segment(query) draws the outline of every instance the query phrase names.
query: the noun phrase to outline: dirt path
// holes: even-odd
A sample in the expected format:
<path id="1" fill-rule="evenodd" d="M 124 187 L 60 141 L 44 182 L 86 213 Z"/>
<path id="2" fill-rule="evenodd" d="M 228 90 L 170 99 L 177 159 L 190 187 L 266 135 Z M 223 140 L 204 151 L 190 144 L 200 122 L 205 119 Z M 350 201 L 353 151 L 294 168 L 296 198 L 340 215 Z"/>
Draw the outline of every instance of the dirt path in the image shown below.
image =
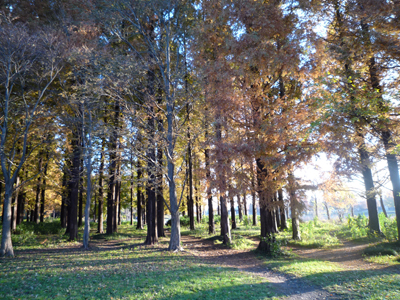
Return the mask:
<path id="1" fill-rule="evenodd" d="M 311 285 L 300 279 L 290 276 L 271 271 L 267 267 L 254 253 L 247 250 L 234 250 L 225 248 L 219 245 L 214 245 L 212 241 L 196 238 L 189 236 L 182 236 L 182 241 L 184 249 L 200 259 L 208 263 L 225 267 L 230 267 L 238 269 L 240 271 L 249 273 L 258 276 L 265 277 L 274 287 L 279 292 L 287 296 L 287 299 L 299 300 L 324 299 L 341 299 L 337 296 L 329 293 L 321 288 Z"/>

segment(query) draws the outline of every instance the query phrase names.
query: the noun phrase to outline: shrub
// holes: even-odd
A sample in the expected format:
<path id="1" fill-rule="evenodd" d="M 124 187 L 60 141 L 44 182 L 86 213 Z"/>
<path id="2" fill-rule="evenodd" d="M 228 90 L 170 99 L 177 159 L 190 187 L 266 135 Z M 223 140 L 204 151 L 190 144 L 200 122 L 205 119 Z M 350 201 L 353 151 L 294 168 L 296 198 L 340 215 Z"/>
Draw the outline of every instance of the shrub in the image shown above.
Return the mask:
<path id="1" fill-rule="evenodd" d="M 180 216 L 180 224 L 182 227 L 186 227 L 190 226 L 190 218 L 187 216 Z M 167 226 L 171 226 L 171 219 L 167 221 L 165 225 Z"/>
<path id="2" fill-rule="evenodd" d="M 370 247 L 365 249 L 363 252 L 364 255 L 369 256 L 383 256 L 381 255 L 397 256 L 398 254 L 398 252 L 394 249 L 386 247 L 385 247 L 382 245 L 378 245 L 376 246 Z"/>
<path id="3" fill-rule="evenodd" d="M 18 225 L 14 234 L 19 235 L 32 232 L 35 234 L 47 235 L 50 234 L 58 234 L 62 233 L 65 229 L 61 228 L 61 223 L 58 219 L 57 221 L 39 223 L 39 224 L 28 222 L 24 222 Z"/>

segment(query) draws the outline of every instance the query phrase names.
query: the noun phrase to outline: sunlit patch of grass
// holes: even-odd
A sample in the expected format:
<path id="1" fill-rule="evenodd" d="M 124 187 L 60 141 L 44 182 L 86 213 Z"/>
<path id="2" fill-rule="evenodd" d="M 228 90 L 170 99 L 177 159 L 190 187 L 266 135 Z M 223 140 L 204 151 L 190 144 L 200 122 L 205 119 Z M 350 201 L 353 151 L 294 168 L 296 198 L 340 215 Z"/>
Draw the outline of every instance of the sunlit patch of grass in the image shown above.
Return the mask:
<path id="1" fill-rule="evenodd" d="M 400 265 L 400 242 L 386 242 L 373 245 L 365 249 L 364 249 L 363 253 L 365 257 L 365 260 L 370 262 L 387 265 Z"/>
<path id="2" fill-rule="evenodd" d="M 338 263 L 316 260 L 291 258 L 291 259 L 268 260 L 266 263 L 268 267 L 275 271 L 286 273 L 310 282 L 312 284 L 325 288 L 332 293 L 339 294 L 344 299 L 400 299 L 400 274 L 391 272 L 388 270 L 363 270 L 351 271 L 343 269 Z"/>
<path id="3" fill-rule="evenodd" d="M 385 255 L 383 256 L 370 256 L 365 258 L 365 260 L 369 262 L 374 263 L 385 265 L 400 265 L 400 256 Z"/>
<path id="4" fill-rule="evenodd" d="M 331 248 L 343 245 L 337 237 L 335 232 L 343 225 L 333 222 L 324 222 L 316 219 L 304 223 L 300 223 L 301 241 L 296 241 L 292 240 L 292 231 L 290 219 L 288 222 L 289 229 L 280 233 L 280 235 L 287 239 L 291 245 L 296 245 L 309 248 Z"/>

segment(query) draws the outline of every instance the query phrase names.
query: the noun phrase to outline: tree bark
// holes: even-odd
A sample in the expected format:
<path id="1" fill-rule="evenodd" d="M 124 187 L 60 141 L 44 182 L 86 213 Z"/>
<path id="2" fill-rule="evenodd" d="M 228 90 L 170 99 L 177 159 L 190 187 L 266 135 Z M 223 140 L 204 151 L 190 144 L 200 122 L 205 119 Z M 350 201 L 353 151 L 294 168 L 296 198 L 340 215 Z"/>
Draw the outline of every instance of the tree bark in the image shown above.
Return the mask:
<path id="1" fill-rule="evenodd" d="M 251 166 L 252 170 L 251 178 L 252 190 L 251 192 L 252 196 L 252 216 L 253 226 L 257 226 L 257 214 L 256 197 L 256 191 L 255 180 L 255 176 L 253 166 Z"/>
<path id="2" fill-rule="evenodd" d="M 44 223 L 45 207 L 45 197 L 46 183 L 46 179 L 48 166 L 49 160 L 48 162 L 49 157 L 49 153 L 47 151 L 46 156 L 46 163 L 44 169 L 42 186 L 41 187 L 41 196 L 40 215 L 40 222 Z"/>
<path id="3" fill-rule="evenodd" d="M 236 229 L 237 228 L 236 221 L 235 211 L 234 202 L 234 197 L 232 196 L 230 197 L 231 211 L 231 227 L 232 229 Z"/>
<path id="4" fill-rule="evenodd" d="M 244 191 L 243 194 L 243 205 L 244 215 L 247 216 L 248 216 L 248 211 L 247 202 L 246 195 L 246 191 Z"/>
<path id="5" fill-rule="evenodd" d="M 239 221 L 242 222 L 243 220 L 242 202 L 241 201 L 239 193 L 237 196 L 238 206 Z"/>
<path id="6" fill-rule="evenodd" d="M 293 240 L 301 240 L 301 237 L 299 223 L 298 208 L 299 204 L 296 195 L 296 191 L 294 175 L 292 173 L 288 173 L 288 183 L 289 187 L 288 188 L 290 204 L 292 221 L 292 236 Z"/>
<path id="7" fill-rule="evenodd" d="M 36 197 L 34 213 L 34 221 L 35 223 L 39 223 L 40 219 L 39 220 L 40 203 L 40 199 L 41 181 L 42 163 L 43 160 L 41 152 L 39 153 L 38 172 L 39 174 L 37 183 L 36 192 Z"/>
<path id="8" fill-rule="evenodd" d="M 63 169 L 62 188 L 62 192 L 61 209 L 60 214 L 61 228 L 66 228 L 67 223 L 66 222 L 66 208 L 67 210 L 66 201 L 67 177 L 65 165 L 64 165 Z"/>
<path id="9" fill-rule="evenodd" d="M 72 170 L 71 179 L 69 183 L 70 189 L 70 199 L 68 207 L 69 210 L 68 217 L 67 229 L 69 233 L 69 237 L 70 241 L 74 241 L 77 237 L 78 230 L 77 217 L 78 201 L 79 193 L 80 173 L 81 153 L 80 130 L 75 130 L 77 131 L 73 131 L 73 137 L 71 143 L 73 150 L 72 166 Z"/>
<path id="10" fill-rule="evenodd" d="M 79 202 L 78 215 L 78 227 L 81 227 L 83 223 L 83 159 L 81 159 L 80 177 L 79 182 L 79 197 L 78 204 Z"/>
<path id="11" fill-rule="evenodd" d="M 13 184 L 7 184 L 7 180 L 5 186 L 4 204 L 5 210 L 4 208 L 3 218 L 2 235 L 1 242 L 0 257 L 6 256 L 7 257 L 12 257 L 15 255 L 14 254 L 11 237 L 11 206 L 12 188 Z"/>
<path id="12" fill-rule="evenodd" d="M 208 223 L 208 230 L 209 234 L 214 234 L 215 232 L 214 220 L 213 203 L 212 199 L 211 182 L 210 158 L 209 153 L 209 148 L 207 147 L 204 152 L 205 156 L 206 179 L 207 183 L 207 190 L 208 210 L 208 218 L 209 216 Z M 205 135 L 206 141 L 208 138 L 208 132 L 206 129 Z"/>
<path id="13" fill-rule="evenodd" d="M 357 133 L 362 140 L 362 141 L 358 147 L 358 150 L 360 157 L 363 178 L 366 191 L 367 205 L 369 217 L 369 228 L 371 232 L 381 233 L 378 215 L 377 204 L 376 200 L 375 195 L 376 194 L 373 181 L 372 172 L 370 167 L 371 163 L 370 161 L 369 154 L 366 149 L 366 146 L 364 142 L 364 137 L 361 133 Z"/>
<path id="14" fill-rule="evenodd" d="M 109 178 L 107 198 L 107 221 L 106 234 L 112 234 L 115 232 L 116 216 L 117 205 L 116 201 L 117 187 L 116 187 L 118 171 L 117 166 L 117 149 L 119 121 L 119 116 L 120 106 L 117 100 L 114 105 L 114 118 L 113 129 L 110 138 L 110 144 L 109 151 L 110 149 L 109 160 Z"/>
<path id="15" fill-rule="evenodd" d="M 330 215 L 329 207 L 327 203 L 328 202 L 324 202 L 324 204 L 326 211 L 328 220 L 331 220 Z"/>
<path id="16" fill-rule="evenodd" d="M 283 197 L 283 192 L 282 188 L 279 188 L 278 191 L 278 199 L 280 207 L 280 218 L 281 220 L 280 225 L 280 229 L 283 230 L 288 229 L 287 225 L 287 221 L 285 211 L 285 207 Z"/>
<path id="17" fill-rule="evenodd" d="M 19 186 L 21 183 L 20 176 L 17 176 L 16 182 L 15 185 L 16 186 L 13 197 L 12 198 L 12 202 L 11 221 L 11 231 L 15 231 L 16 229 L 17 219 L 18 197 L 20 191 L 20 187 Z"/>
<path id="18" fill-rule="evenodd" d="M 143 204 L 142 195 L 141 189 L 142 169 L 139 157 L 137 160 L 137 225 L 136 229 L 143 229 L 142 221 L 143 219 L 143 217 L 142 202 Z"/>
<path id="19" fill-rule="evenodd" d="M 104 207 L 104 201 L 103 180 L 104 175 L 105 153 L 105 147 L 106 141 L 104 137 L 102 140 L 102 146 L 100 156 L 99 178 L 98 199 L 98 220 L 97 233 L 103 234 L 104 232 L 103 221 L 104 223 L 104 211 L 103 213 Z M 107 124 L 107 118 L 105 117 L 104 119 L 104 123 Z"/>
<path id="20" fill-rule="evenodd" d="M 156 194 L 157 200 L 157 231 L 158 237 L 165 237 L 164 226 L 165 221 L 164 218 L 164 207 L 163 186 L 163 176 L 161 170 L 163 166 L 163 160 L 162 147 L 159 146 L 157 150 L 157 161 L 158 165 L 157 178 L 156 177 L 157 183 L 156 182 L 157 192 L 157 196 Z M 162 122 L 161 125 L 159 120 L 159 122 L 159 131 L 162 131 Z"/>
<path id="21" fill-rule="evenodd" d="M 273 243 L 275 243 L 275 234 L 277 233 L 275 219 L 273 212 L 273 195 L 267 186 L 265 187 L 266 182 L 268 173 L 267 169 L 259 157 L 256 161 L 257 165 L 257 175 L 260 209 L 261 233 L 261 237 L 258 249 L 262 251 L 267 253 L 271 253 Z"/>

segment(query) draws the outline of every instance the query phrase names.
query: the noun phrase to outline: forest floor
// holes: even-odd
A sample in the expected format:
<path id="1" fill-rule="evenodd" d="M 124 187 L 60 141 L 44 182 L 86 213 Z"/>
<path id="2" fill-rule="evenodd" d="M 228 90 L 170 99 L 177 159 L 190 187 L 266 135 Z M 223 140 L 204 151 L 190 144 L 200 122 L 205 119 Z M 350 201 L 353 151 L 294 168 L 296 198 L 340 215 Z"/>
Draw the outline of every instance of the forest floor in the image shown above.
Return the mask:
<path id="1" fill-rule="evenodd" d="M 201 239 L 190 236 L 182 236 L 182 240 L 184 249 L 200 259 L 208 263 L 221 266 L 233 268 L 246 273 L 266 278 L 272 284 L 275 289 L 283 294 L 285 299 L 335 299 L 341 299 L 341 298 L 321 288 L 303 280 L 277 271 L 273 271 L 266 265 L 264 260 L 255 251 L 243 250 L 236 250 L 230 249 L 221 245 L 215 245 L 210 239 Z"/>
<path id="2" fill-rule="evenodd" d="M 258 228 L 246 226 L 232 231 L 232 244 L 230 248 L 220 244 L 218 236 L 206 234 L 206 224 L 193 231 L 182 228 L 182 244 L 184 251 L 175 254 L 167 251 L 169 236 L 160 239 L 159 243 L 153 246 L 143 246 L 146 230 L 137 230 L 129 224 L 123 224 L 116 234 L 109 236 L 93 232 L 90 251 L 86 251 L 81 248 L 81 242 L 67 242 L 62 231 L 56 235 L 47 234 L 39 235 L 27 234 L 15 235 L 15 258 L 0 259 L 0 299 L 196 299 L 391 299 L 400 299 L 400 256 L 379 255 L 367 257 L 363 255 L 364 251 L 377 243 L 369 240 L 357 241 L 345 238 L 333 241 L 333 246 L 319 248 L 299 245 L 294 242 L 282 246 L 284 253 L 275 257 L 269 257 L 256 251 L 258 240 Z M 288 239 L 282 231 L 283 240 Z M 305 238 L 303 242 L 310 240 Z"/>
<path id="3" fill-rule="evenodd" d="M 363 254 L 366 248 L 371 247 L 370 243 L 357 243 L 353 241 L 340 240 L 341 246 L 326 249 L 304 247 L 297 245 L 289 245 L 284 247 L 289 256 L 285 258 L 265 258 L 254 250 L 258 243 L 258 239 L 254 237 L 249 237 L 253 243 L 253 250 L 234 250 L 215 243 L 209 239 L 201 239 L 190 236 L 182 236 L 185 249 L 197 257 L 210 263 L 226 267 L 236 268 L 241 271 L 265 277 L 274 287 L 285 295 L 287 299 L 400 299 L 400 264 L 391 262 L 377 263 L 369 260 Z"/>

